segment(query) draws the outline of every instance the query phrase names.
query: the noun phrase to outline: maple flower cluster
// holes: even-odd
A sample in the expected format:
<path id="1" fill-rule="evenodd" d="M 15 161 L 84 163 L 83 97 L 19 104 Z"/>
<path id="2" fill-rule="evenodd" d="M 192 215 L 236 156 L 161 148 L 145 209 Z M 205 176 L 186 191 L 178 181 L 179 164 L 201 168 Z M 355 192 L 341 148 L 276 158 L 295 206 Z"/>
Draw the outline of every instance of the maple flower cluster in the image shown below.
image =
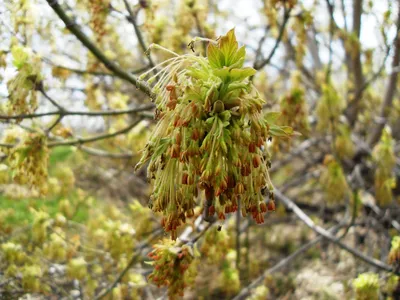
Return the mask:
<path id="1" fill-rule="evenodd" d="M 193 283 L 196 275 L 196 265 L 193 261 L 196 255 L 190 245 L 179 246 L 177 242 L 166 239 L 160 243 L 153 246 L 154 250 L 147 255 L 154 261 L 147 263 L 154 265 L 154 271 L 149 275 L 148 279 L 158 286 L 168 286 L 168 296 L 172 299 L 177 296 L 183 296 L 184 288 Z"/>
<path id="2" fill-rule="evenodd" d="M 320 181 L 324 190 L 326 194 L 328 204 L 333 204 L 340 203 L 344 202 L 346 196 L 349 196 L 350 190 L 348 185 L 346 179 L 344 172 L 340 164 L 336 161 L 332 155 L 327 155 L 324 159 L 324 169 Z"/>
<path id="3" fill-rule="evenodd" d="M 40 58 L 34 55 L 26 48 L 19 46 L 14 46 L 11 50 L 13 58 L 13 64 L 17 70 L 17 75 L 7 82 L 7 86 L 9 94 L 9 99 L 7 109 L 7 114 L 20 114 L 31 113 L 37 109 L 37 100 L 36 89 L 41 80 L 40 69 Z"/>
<path id="4" fill-rule="evenodd" d="M 355 291 L 356 295 L 355 299 L 358 300 L 378 300 L 379 298 L 379 277 L 377 274 L 373 273 L 361 273 L 353 282 L 353 287 Z"/>
<path id="5" fill-rule="evenodd" d="M 20 184 L 26 184 L 42 195 L 47 193 L 48 189 L 47 181 L 48 175 L 48 149 L 46 136 L 40 133 L 31 133 L 26 136 L 24 140 L 12 150 L 9 159 L 11 168 L 13 172 L 13 179 Z"/>
<path id="6" fill-rule="evenodd" d="M 396 264 L 400 265 L 400 236 L 396 236 L 392 239 L 391 246 L 391 250 L 390 250 L 388 259 L 390 264 Z"/>
<path id="7" fill-rule="evenodd" d="M 394 142 L 390 131 L 387 127 L 383 131 L 380 141 L 373 149 L 373 158 L 376 165 L 374 180 L 374 184 L 376 197 L 378 204 L 382 206 L 386 206 L 390 204 L 393 200 L 393 196 L 392 189 L 396 187 L 396 181 L 393 170 L 395 166 L 396 162 L 394 151 Z"/>
<path id="8" fill-rule="evenodd" d="M 307 118 L 308 112 L 305 96 L 305 90 L 301 86 L 301 72 L 295 71 L 291 73 L 292 87 L 288 93 L 281 98 L 280 105 L 282 114 L 279 119 L 282 124 L 288 124 L 303 135 L 308 136 L 310 129 L 309 123 Z"/>
<path id="9" fill-rule="evenodd" d="M 207 51 L 207 58 L 191 54 L 177 55 L 162 63 L 166 66 L 156 75 L 148 79 L 149 83 L 159 78 L 153 90 L 158 95 L 156 101 L 156 117 L 158 121 L 151 138 L 146 145 L 137 168 L 148 162 L 148 178 L 154 181 L 154 188 L 150 200 L 150 205 L 154 211 L 164 213 L 162 224 L 175 240 L 177 227 L 185 223 L 186 218 L 193 216 L 199 191 L 203 190 L 205 195 L 204 216 L 206 221 L 216 214 L 219 219 L 225 219 L 225 214 L 235 212 L 238 208 L 238 201 L 241 200 L 242 216 L 250 213 L 257 223 L 264 223 L 264 213 L 274 209 L 272 186 L 268 172 L 270 164 L 270 155 L 267 150 L 266 140 L 273 135 L 292 135 L 292 128 L 273 124 L 279 114 L 271 112 L 263 115 L 262 108 L 265 102 L 248 79 L 257 72 L 252 68 L 244 68 L 245 51 L 244 47 L 239 48 L 233 29 L 216 41 L 210 41 Z M 272 201 L 267 205 L 263 197 L 269 194 Z M 142 78 L 151 73 L 150 69 Z"/>
<path id="10" fill-rule="evenodd" d="M 108 15 L 109 12 L 110 2 L 109 0 L 89 0 L 88 3 L 90 10 L 91 17 L 90 24 L 91 28 L 92 28 L 96 35 L 97 41 L 100 42 L 103 37 L 106 33 L 107 32 L 106 27 L 106 19 Z"/>

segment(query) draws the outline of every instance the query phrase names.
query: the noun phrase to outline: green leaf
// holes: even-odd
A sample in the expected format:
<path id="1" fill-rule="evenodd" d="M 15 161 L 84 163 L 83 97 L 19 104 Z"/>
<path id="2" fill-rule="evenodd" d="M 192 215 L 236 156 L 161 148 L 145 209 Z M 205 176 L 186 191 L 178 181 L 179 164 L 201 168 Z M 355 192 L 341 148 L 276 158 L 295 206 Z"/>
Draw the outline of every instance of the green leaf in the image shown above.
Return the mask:
<path id="1" fill-rule="evenodd" d="M 219 114 L 220 119 L 224 122 L 229 122 L 230 118 L 231 118 L 231 114 L 230 111 L 226 110 L 225 111 Z"/>
<path id="2" fill-rule="evenodd" d="M 202 67 L 201 68 L 195 67 L 197 68 L 189 67 L 188 70 L 188 75 L 197 79 L 207 80 L 208 79 L 210 75 L 208 71 L 207 73 L 208 70 Z M 211 65 L 211 62 L 210 63 Z"/>
<path id="3" fill-rule="evenodd" d="M 265 121 L 270 125 L 274 123 L 278 118 L 281 114 L 281 112 L 269 112 L 264 115 L 264 117 Z"/>
<path id="4" fill-rule="evenodd" d="M 225 66 L 229 66 L 237 61 L 233 61 L 236 55 L 236 53 L 238 49 L 238 45 L 235 34 L 234 29 L 231 29 L 226 35 L 221 37 L 219 41 L 219 46 L 222 53 L 224 57 L 224 64 Z"/>
<path id="5" fill-rule="evenodd" d="M 230 73 L 231 79 L 233 81 L 241 81 L 246 78 L 249 77 L 253 76 L 257 71 L 254 69 L 250 67 L 246 67 L 248 68 L 236 69 L 232 69 Z"/>
<path id="6" fill-rule="evenodd" d="M 252 68 L 234 69 L 233 69 L 226 67 L 222 67 L 222 68 L 214 70 L 214 74 L 220 78 L 221 80 L 225 82 L 230 81 L 241 81 L 255 74 L 256 70 Z"/>
<path id="7" fill-rule="evenodd" d="M 218 47 L 211 43 L 210 42 L 207 48 L 207 55 L 210 66 L 215 69 L 222 68 L 222 67 L 224 64 L 224 57 L 222 53 Z"/>
<path id="8" fill-rule="evenodd" d="M 29 57 L 28 54 L 23 47 L 19 46 L 13 46 L 11 52 L 12 52 L 13 60 L 13 65 L 18 69 L 19 69 L 25 64 Z"/>
<path id="9" fill-rule="evenodd" d="M 212 125 L 213 124 L 215 120 L 215 116 L 211 117 L 210 117 L 206 120 L 206 124 L 208 125 Z"/>
<path id="10" fill-rule="evenodd" d="M 244 46 L 243 46 L 239 48 L 239 49 L 231 59 L 232 63 L 231 67 L 234 68 L 241 68 L 243 65 L 245 59 L 246 51 Z"/>
<path id="11" fill-rule="evenodd" d="M 224 67 L 237 68 L 241 68 L 243 65 L 246 52 L 244 47 L 239 48 L 238 45 L 235 34 L 234 29 L 232 29 L 224 36 L 220 37 L 217 46 L 211 43 L 208 46 L 207 51 L 207 55 L 211 68 L 218 69 Z"/>
<path id="12" fill-rule="evenodd" d="M 280 126 L 272 124 L 271 126 L 270 124 L 269 132 L 272 136 L 281 137 L 288 137 L 293 135 L 294 133 L 294 129 L 288 126 Z"/>

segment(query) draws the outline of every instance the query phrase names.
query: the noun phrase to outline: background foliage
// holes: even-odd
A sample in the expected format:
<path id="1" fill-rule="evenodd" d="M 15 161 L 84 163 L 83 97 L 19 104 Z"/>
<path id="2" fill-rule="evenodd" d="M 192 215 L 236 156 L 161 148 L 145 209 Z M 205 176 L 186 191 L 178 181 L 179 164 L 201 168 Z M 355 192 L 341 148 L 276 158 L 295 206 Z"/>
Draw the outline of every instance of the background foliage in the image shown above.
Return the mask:
<path id="1" fill-rule="evenodd" d="M 16 299 L 30 295 L 38 299 L 156 299 L 160 298 L 215 299 L 399 299 L 400 295 L 400 99 L 398 90 L 400 65 L 400 1 L 336 0 L 313 1 L 309 0 L 220 1 L 204 0 L 78 0 L 0 0 L 0 299 Z M 165 222 L 161 213 L 154 213 L 148 206 L 152 185 L 148 183 L 145 168 L 134 171 L 160 117 L 157 85 L 165 71 L 169 79 L 176 75 L 162 63 L 177 54 L 184 62 L 180 67 L 189 71 L 193 61 L 205 61 L 217 39 L 234 27 L 239 44 L 246 52 L 244 75 L 237 82 L 243 93 L 256 88 L 262 98 L 268 133 L 262 140 L 270 156 L 263 167 L 268 169 L 275 191 L 261 200 L 268 214 L 242 217 L 241 201 L 217 213 L 215 218 L 204 220 L 203 205 L 207 200 L 201 190 L 192 214 L 184 215 L 186 224 L 173 233 L 174 241 L 164 232 Z M 175 108 L 177 99 L 166 95 L 168 109 Z M 209 59 L 213 69 L 221 67 L 216 60 Z M 254 118 L 253 124 L 264 124 L 262 118 Z M 223 185 L 217 177 L 215 187 Z"/>

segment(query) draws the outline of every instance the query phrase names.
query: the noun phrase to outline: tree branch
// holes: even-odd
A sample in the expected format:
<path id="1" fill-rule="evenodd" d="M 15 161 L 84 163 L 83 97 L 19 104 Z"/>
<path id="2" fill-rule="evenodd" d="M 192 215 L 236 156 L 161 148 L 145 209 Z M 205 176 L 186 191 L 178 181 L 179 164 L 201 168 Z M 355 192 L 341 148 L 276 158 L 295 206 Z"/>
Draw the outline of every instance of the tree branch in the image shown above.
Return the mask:
<path id="1" fill-rule="evenodd" d="M 323 236 L 318 236 L 318 237 L 310 241 L 302 246 L 294 252 L 280 261 L 272 267 L 264 271 L 263 274 L 258 277 L 254 280 L 246 287 L 241 290 L 238 295 L 231 299 L 233 300 L 238 300 L 245 299 L 251 292 L 251 290 L 260 285 L 269 274 L 276 272 L 280 270 L 291 263 L 295 259 L 299 256 L 304 253 L 317 243 L 323 240 Z M 333 232 L 337 231 L 340 227 L 340 225 L 330 228 L 329 232 Z"/>
<path id="2" fill-rule="evenodd" d="M 144 53 L 146 53 L 146 52 L 148 48 L 145 43 L 142 33 L 137 25 L 136 16 L 132 10 L 127 0 L 124 0 L 124 3 L 127 10 L 129 14 L 129 17 L 127 17 L 128 21 L 132 24 L 139 43 L 141 48 Z M 153 61 L 150 53 L 146 54 L 148 55 L 145 54 L 148 60 L 151 67 L 153 69 L 155 65 Z M 154 71 L 155 75 L 157 72 L 155 69 Z"/>
<path id="3" fill-rule="evenodd" d="M 280 44 L 284 34 L 286 26 L 290 17 L 291 8 L 287 9 L 286 10 L 286 5 L 284 8 L 284 17 L 282 25 L 281 25 L 278 37 L 276 40 L 275 44 L 267 58 L 263 61 L 259 62 L 259 64 L 256 60 L 253 65 L 254 69 L 259 70 L 265 66 L 269 64 L 275 53 Z"/>
<path id="4" fill-rule="evenodd" d="M 360 50 L 361 46 L 355 48 L 352 56 L 351 54 L 352 60 L 352 67 L 354 79 L 355 87 L 355 91 L 360 90 L 363 85 L 364 81 L 363 72 L 362 73 L 361 55 Z M 354 0 L 353 13 L 353 33 L 357 38 L 358 43 L 359 41 L 361 29 L 361 21 L 363 0 Z M 362 96 L 362 92 L 357 96 L 359 97 L 354 97 L 347 110 L 347 117 L 351 126 L 353 126 L 356 122 L 359 109 L 359 102 Z"/>
<path id="5" fill-rule="evenodd" d="M 274 193 L 276 196 L 286 207 L 294 212 L 298 218 L 302 221 L 315 232 L 330 241 L 336 244 L 343 249 L 347 251 L 356 257 L 373 266 L 381 270 L 389 272 L 393 272 L 396 271 L 392 269 L 392 267 L 380 261 L 370 257 L 355 249 L 347 245 L 340 241 L 341 240 L 330 233 L 330 232 L 319 226 L 314 223 L 308 215 L 303 212 L 293 201 L 281 193 L 278 189 L 274 189 Z"/>
<path id="6" fill-rule="evenodd" d="M 0 115 L 0 120 L 10 120 L 31 119 L 38 118 L 46 116 L 58 115 L 65 116 L 86 116 L 90 117 L 107 116 L 115 116 L 125 114 L 132 114 L 147 111 L 155 108 L 154 104 L 149 104 L 141 106 L 123 110 L 116 110 L 94 111 L 58 111 L 54 111 L 42 113 L 25 114 L 15 115 Z"/>
<path id="7" fill-rule="evenodd" d="M 64 146 L 69 145 L 80 145 L 86 143 L 93 142 L 97 141 L 114 137 L 128 132 L 138 124 L 142 119 L 140 117 L 139 119 L 123 129 L 112 133 L 101 134 L 93 137 L 85 138 L 79 138 L 72 140 L 61 141 L 55 142 L 50 142 L 48 143 L 48 147 Z"/>
<path id="8" fill-rule="evenodd" d="M 399 0 L 398 11 L 397 30 L 396 34 L 397 34 L 394 44 L 395 45 L 394 56 L 392 63 L 392 72 L 389 78 L 388 84 L 386 90 L 384 100 L 380 110 L 379 119 L 384 121 L 379 122 L 373 129 L 371 134 L 368 140 L 368 145 L 372 148 L 379 140 L 381 136 L 382 131 L 386 123 L 391 110 L 392 104 L 397 88 L 397 84 L 398 72 L 395 71 L 395 68 L 399 65 L 400 61 L 400 31 L 399 33 L 400 25 L 400 0 Z"/>
<path id="9" fill-rule="evenodd" d="M 139 256 L 141 255 L 141 251 L 146 248 L 149 243 L 150 242 L 156 237 L 157 237 L 162 230 L 163 229 L 158 229 L 160 230 L 157 230 L 153 233 L 144 241 L 140 243 L 138 247 L 136 247 L 135 251 L 127 265 L 124 269 L 108 287 L 93 298 L 96 300 L 98 300 L 103 298 L 110 293 L 113 289 L 122 279 L 125 275 L 131 268 L 134 264 Z"/>
<path id="10" fill-rule="evenodd" d="M 151 90 L 151 89 L 146 82 L 141 81 L 131 74 L 126 72 L 122 69 L 116 64 L 107 58 L 105 54 L 80 30 L 76 23 L 73 22 L 67 15 L 60 5 L 57 0 L 46 0 L 47 2 L 65 24 L 67 29 L 77 37 L 86 48 L 90 50 L 90 52 L 104 64 L 106 68 L 111 71 L 119 77 L 129 82 L 134 85 L 140 90 L 150 97 L 151 99 L 155 100 L 155 94 Z"/>

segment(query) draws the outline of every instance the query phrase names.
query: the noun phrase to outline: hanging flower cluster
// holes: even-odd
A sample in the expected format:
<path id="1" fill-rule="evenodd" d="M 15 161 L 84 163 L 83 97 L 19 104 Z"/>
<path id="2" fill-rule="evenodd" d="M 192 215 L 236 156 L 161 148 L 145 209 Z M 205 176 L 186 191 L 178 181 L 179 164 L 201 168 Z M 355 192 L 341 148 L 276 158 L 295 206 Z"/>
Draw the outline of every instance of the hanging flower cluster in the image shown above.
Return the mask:
<path id="1" fill-rule="evenodd" d="M 291 75 L 292 79 L 292 89 L 280 100 L 281 114 L 279 120 L 282 124 L 286 124 L 290 126 L 295 130 L 303 134 L 301 135 L 307 136 L 310 130 L 309 123 L 307 118 L 308 114 L 305 97 L 305 93 L 304 88 L 301 87 L 301 73 L 297 71 L 293 71 Z"/>
<path id="2" fill-rule="evenodd" d="M 229 246 L 230 240 L 227 230 L 220 230 L 222 231 L 214 230 L 208 230 L 205 234 L 203 242 L 200 250 L 203 256 L 207 258 L 208 262 L 212 264 L 219 264 L 224 259 L 227 254 L 229 250 Z"/>
<path id="3" fill-rule="evenodd" d="M 22 114 L 31 113 L 36 110 L 37 106 L 36 87 L 41 82 L 40 67 L 40 59 L 36 56 L 32 55 L 27 49 L 20 46 L 14 46 L 11 50 L 13 58 L 13 64 L 17 69 L 17 75 L 7 82 L 8 92 L 9 92 L 8 111 L 9 114 Z"/>
<path id="4" fill-rule="evenodd" d="M 204 216 L 206 220 L 217 214 L 220 219 L 225 219 L 225 214 L 235 212 L 238 208 L 238 201 L 240 196 L 243 215 L 250 213 L 257 223 L 264 223 L 263 215 L 268 209 L 263 197 L 269 193 L 273 197 L 268 171 L 270 155 L 267 151 L 266 142 L 272 135 L 292 135 L 292 128 L 271 124 L 276 118 L 276 113 L 262 114 L 262 107 L 265 102 L 247 79 L 257 72 L 251 68 L 243 68 L 245 53 L 244 47 L 239 48 L 233 29 L 216 42 L 210 41 L 207 51 L 207 58 L 196 56 L 191 54 L 174 57 L 161 64 L 166 65 L 158 74 L 149 79 L 151 83 L 158 75 L 160 79 L 153 90 L 158 96 L 156 100 L 157 109 L 156 116 L 158 123 L 144 150 L 137 168 L 149 161 L 148 172 L 149 179 L 154 181 L 154 187 L 150 200 L 150 205 L 155 212 L 163 212 L 162 226 L 172 233 L 172 238 L 176 238 L 176 229 L 189 217 L 193 216 L 199 189 L 205 192 Z"/>
<path id="5" fill-rule="evenodd" d="M 48 156 L 47 139 L 43 134 L 37 133 L 28 134 L 23 141 L 13 149 L 9 157 L 10 165 L 13 172 L 13 179 L 20 184 L 26 184 L 40 194 L 46 194 L 48 189 L 47 181 L 48 173 Z"/>
<path id="6" fill-rule="evenodd" d="M 382 136 L 380 141 L 373 150 L 373 158 L 376 163 L 375 180 L 374 184 L 376 197 L 378 203 L 383 206 L 387 205 L 391 203 L 393 199 L 392 189 L 395 187 L 396 183 L 395 177 L 393 173 L 393 170 L 395 166 L 394 142 L 389 129 L 385 128 L 383 131 Z"/>
<path id="7" fill-rule="evenodd" d="M 230 249 L 226 254 L 226 256 L 222 263 L 222 269 L 217 279 L 217 283 L 221 290 L 222 290 L 229 295 L 233 295 L 237 293 L 240 289 L 240 277 L 238 268 L 236 266 L 236 258 L 238 254 L 236 250 Z"/>
<path id="8" fill-rule="evenodd" d="M 91 27 L 95 33 L 97 38 L 97 41 L 100 42 L 103 37 L 106 33 L 106 20 L 109 12 L 110 4 L 110 0 L 88 0 L 88 3 L 90 10 L 91 17 L 90 24 Z"/>
<path id="9" fill-rule="evenodd" d="M 358 300 L 378 300 L 379 298 L 379 277 L 377 274 L 373 273 L 361 273 L 353 282 L 353 287 L 355 291 L 356 295 L 355 299 Z"/>
<path id="10" fill-rule="evenodd" d="M 207 20 L 210 8 L 209 7 L 209 1 L 205 0 L 180 0 L 176 2 L 176 10 L 173 14 L 173 23 L 166 16 L 166 10 L 170 9 L 168 1 L 163 1 L 153 2 L 150 7 L 145 8 L 146 15 L 145 16 L 144 28 L 148 33 L 150 42 L 157 43 L 174 51 L 179 54 L 185 51 L 188 39 L 190 39 L 190 33 L 194 28 L 205 37 L 211 37 L 215 35 L 212 23 Z M 202 48 L 197 49 L 202 51 Z"/>
<path id="11" fill-rule="evenodd" d="M 300 69 L 303 65 L 303 61 L 306 54 L 307 36 L 307 31 L 312 27 L 313 19 L 313 14 L 309 11 L 304 9 L 300 15 L 295 18 L 292 27 L 293 31 L 296 33 L 295 37 L 296 42 L 295 47 L 295 54 L 296 64 Z"/>
<path id="12" fill-rule="evenodd" d="M 345 106 L 345 103 L 342 97 L 338 93 L 332 84 L 328 83 L 329 84 L 323 84 L 322 89 L 322 96 L 318 103 L 316 110 L 317 111 L 318 121 L 317 128 L 321 131 L 325 131 L 329 128 L 333 129 L 332 126 L 334 126 L 339 120 L 341 113 Z"/>
<path id="13" fill-rule="evenodd" d="M 396 263 L 400 265 L 400 236 L 395 236 L 392 240 L 391 245 L 391 249 L 389 253 L 389 263 L 392 264 L 396 264 Z"/>
<path id="14" fill-rule="evenodd" d="M 281 6 L 285 6 L 289 8 L 293 8 L 297 3 L 299 1 L 295 0 L 270 0 L 270 4 L 271 3 L 276 6 L 281 5 Z"/>
<path id="15" fill-rule="evenodd" d="M 333 204 L 337 203 L 344 202 L 346 196 L 349 195 L 349 187 L 346 180 L 345 175 L 341 166 L 331 155 L 327 155 L 324 160 L 324 168 L 323 172 L 321 176 L 321 184 L 326 194 L 327 202 Z"/>
<path id="16" fill-rule="evenodd" d="M 153 246 L 154 250 L 147 255 L 154 261 L 148 263 L 154 266 L 154 270 L 149 276 L 149 280 L 150 280 L 159 287 L 164 286 L 168 286 L 168 295 L 172 300 L 177 296 L 183 296 L 184 288 L 193 283 L 197 272 L 196 269 L 196 265 L 193 261 L 197 255 L 191 247 L 187 245 L 179 246 L 177 242 L 165 239 L 162 242 Z"/>
<path id="17" fill-rule="evenodd" d="M 338 156 L 338 157 L 342 159 L 347 158 L 352 158 L 355 152 L 355 148 L 354 144 L 351 139 L 351 131 L 349 127 L 345 124 L 340 124 L 337 128 L 337 134 L 335 140 L 335 149 Z"/>

